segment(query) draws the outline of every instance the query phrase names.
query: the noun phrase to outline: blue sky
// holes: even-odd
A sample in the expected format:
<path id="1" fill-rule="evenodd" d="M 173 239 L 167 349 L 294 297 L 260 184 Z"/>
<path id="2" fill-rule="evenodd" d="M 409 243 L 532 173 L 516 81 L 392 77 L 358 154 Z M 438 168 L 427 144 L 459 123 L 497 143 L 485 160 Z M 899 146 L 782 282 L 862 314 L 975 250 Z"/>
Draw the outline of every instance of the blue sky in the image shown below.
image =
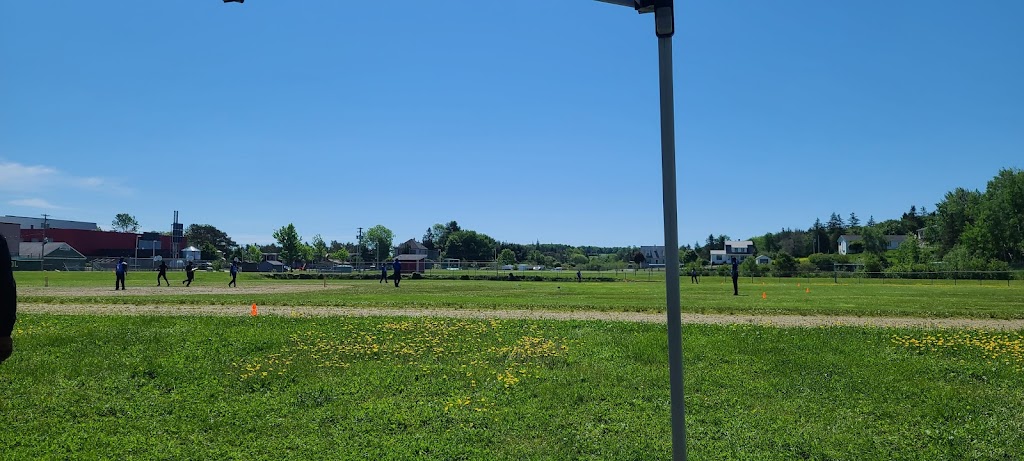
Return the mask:
<path id="1" fill-rule="evenodd" d="M 662 226 L 656 44 L 651 17 L 590 0 L 518 0 L 475 2 L 465 10 L 438 8 L 450 2 L 249 1 L 242 5 L 210 0 L 177 1 L 31 2 L 0 0 L 0 214 L 94 221 L 107 228 L 116 213 L 134 214 L 146 230 L 168 230 L 176 209 L 185 224 L 213 224 L 241 243 L 269 242 L 274 229 L 293 222 L 305 240 L 319 233 L 327 240 L 354 241 L 357 228 L 385 224 L 401 240 L 421 236 L 430 224 L 452 220 L 503 241 L 609 245 L 661 244 Z M 982 188 L 1000 168 L 1024 166 L 1024 1 L 680 1 L 675 42 L 680 242 L 693 243 L 712 233 L 744 238 L 787 227 L 804 228 L 834 212 L 883 219 L 897 217 L 913 204 L 930 208 L 954 187 Z"/>

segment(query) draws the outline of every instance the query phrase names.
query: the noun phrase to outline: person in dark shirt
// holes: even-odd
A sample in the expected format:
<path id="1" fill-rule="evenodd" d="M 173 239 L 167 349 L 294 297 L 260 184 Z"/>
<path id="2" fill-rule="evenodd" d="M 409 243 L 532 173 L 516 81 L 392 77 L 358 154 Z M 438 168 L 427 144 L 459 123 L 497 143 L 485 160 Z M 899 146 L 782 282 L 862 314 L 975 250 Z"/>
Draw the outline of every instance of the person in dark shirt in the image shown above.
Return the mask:
<path id="1" fill-rule="evenodd" d="M 694 283 L 699 284 L 699 280 L 697 272 L 695 268 L 691 268 L 691 283 Z"/>
<path id="2" fill-rule="evenodd" d="M 582 277 L 581 272 L 579 269 L 576 274 L 577 279 L 578 283 L 581 283 L 582 281 Z"/>
<path id="3" fill-rule="evenodd" d="M 230 270 L 231 280 L 228 285 L 230 287 L 237 287 L 236 279 L 238 271 L 238 262 L 233 261 L 231 265 Z"/>
<path id="4" fill-rule="evenodd" d="M 381 274 L 380 278 L 379 283 L 387 283 L 387 267 L 386 263 L 382 263 L 381 266 Z"/>
<path id="5" fill-rule="evenodd" d="M 16 318 L 16 307 L 17 303 L 16 284 L 13 276 L 11 255 L 6 238 L 0 233 L 0 363 L 10 357 L 13 351 L 12 333 Z"/>
<path id="6" fill-rule="evenodd" d="M 738 263 L 735 257 L 732 257 L 731 262 L 731 273 L 732 281 L 734 289 L 734 295 L 738 295 L 738 280 L 739 276 L 738 267 Z"/>
<path id="7" fill-rule="evenodd" d="M 187 279 L 181 282 L 184 284 L 187 286 L 191 286 L 190 285 L 194 279 L 194 267 L 192 261 L 189 261 L 186 266 L 185 269 Z"/>
<path id="8" fill-rule="evenodd" d="M 400 261 L 396 257 L 393 262 L 393 269 L 394 283 L 395 287 L 399 287 L 399 284 L 401 280 L 401 265 Z"/>
<path id="9" fill-rule="evenodd" d="M 162 261 L 158 267 L 158 271 L 159 270 L 157 279 L 158 281 L 158 286 L 162 286 L 160 281 L 162 277 L 167 284 L 167 286 L 170 286 L 166 273 L 168 267 L 164 261 Z"/>
<path id="10" fill-rule="evenodd" d="M 116 277 L 115 284 L 115 292 L 119 289 L 124 290 L 125 288 L 125 278 L 127 270 L 127 265 L 123 258 L 120 258 L 115 268 L 115 273 Z"/>

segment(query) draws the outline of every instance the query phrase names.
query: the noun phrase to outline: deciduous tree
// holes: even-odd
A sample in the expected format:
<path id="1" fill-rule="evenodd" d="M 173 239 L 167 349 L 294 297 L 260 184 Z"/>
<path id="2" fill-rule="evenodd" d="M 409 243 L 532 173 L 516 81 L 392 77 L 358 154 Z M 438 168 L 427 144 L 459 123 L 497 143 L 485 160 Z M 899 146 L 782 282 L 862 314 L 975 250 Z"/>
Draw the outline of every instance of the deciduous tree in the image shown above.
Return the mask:
<path id="1" fill-rule="evenodd" d="M 394 235 L 392 231 L 383 225 L 379 224 L 367 230 L 365 237 L 369 254 L 373 256 L 378 261 L 387 259 L 390 257 L 393 245 Z"/>
<path id="2" fill-rule="evenodd" d="M 112 223 L 112 230 L 119 232 L 128 232 L 132 233 L 137 232 L 139 228 L 139 224 L 135 217 L 127 213 L 118 213 Z"/>
<path id="3" fill-rule="evenodd" d="M 238 245 L 224 232 L 209 224 L 190 224 L 184 234 L 189 243 L 197 247 L 201 247 L 203 243 L 209 243 L 219 251 L 224 254 L 231 254 L 233 249 Z"/>
<path id="4" fill-rule="evenodd" d="M 293 265 L 302 255 L 300 245 L 303 244 L 294 224 L 290 223 L 275 231 L 272 235 L 277 241 L 281 248 L 280 255 L 282 262 L 289 265 Z"/>

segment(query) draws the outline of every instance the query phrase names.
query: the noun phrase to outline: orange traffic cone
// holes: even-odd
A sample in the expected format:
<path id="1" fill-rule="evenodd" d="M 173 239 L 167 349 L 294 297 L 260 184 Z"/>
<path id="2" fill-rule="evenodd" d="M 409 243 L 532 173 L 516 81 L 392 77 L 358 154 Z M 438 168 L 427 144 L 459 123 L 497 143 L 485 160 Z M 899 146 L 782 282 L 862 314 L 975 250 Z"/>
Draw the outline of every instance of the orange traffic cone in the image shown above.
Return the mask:
<path id="1" fill-rule="evenodd" d="M 807 293 L 810 293 L 810 289 L 808 288 L 807 287 L 805 292 Z"/>
<path id="2" fill-rule="evenodd" d="M 251 314 L 252 316 L 256 316 L 258 315 L 257 304 L 255 303 L 253 303 L 251 307 Z"/>
<path id="3" fill-rule="evenodd" d="M 763 292 L 762 295 L 762 299 L 767 299 L 767 297 L 766 292 Z"/>

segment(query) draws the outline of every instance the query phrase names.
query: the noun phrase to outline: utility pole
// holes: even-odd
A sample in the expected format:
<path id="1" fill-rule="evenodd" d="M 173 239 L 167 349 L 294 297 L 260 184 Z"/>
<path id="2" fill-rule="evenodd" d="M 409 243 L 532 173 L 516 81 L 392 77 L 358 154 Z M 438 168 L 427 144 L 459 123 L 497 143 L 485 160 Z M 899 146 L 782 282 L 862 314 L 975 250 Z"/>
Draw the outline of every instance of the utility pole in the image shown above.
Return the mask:
<path id="1" fill-rule="evenodd" d="M 45 245 L 48 239 L 47 235 L 48 221 L 48 217 L 49 215 L 45 213 L 41 215 L 44 217 L 43 230 L 43 237 L 42 241 L 40 259 L 41 257 L 41 270 L 45 272 Z"/>
<path id="2" fill-rule="evenodd" d="M 357 258 L 358 256 L 360 262 L 364 262 L 362 260 L 362 251 L 361 251 L 363 239 L 362 227 L 358 227 L 357 240 Z"/>

